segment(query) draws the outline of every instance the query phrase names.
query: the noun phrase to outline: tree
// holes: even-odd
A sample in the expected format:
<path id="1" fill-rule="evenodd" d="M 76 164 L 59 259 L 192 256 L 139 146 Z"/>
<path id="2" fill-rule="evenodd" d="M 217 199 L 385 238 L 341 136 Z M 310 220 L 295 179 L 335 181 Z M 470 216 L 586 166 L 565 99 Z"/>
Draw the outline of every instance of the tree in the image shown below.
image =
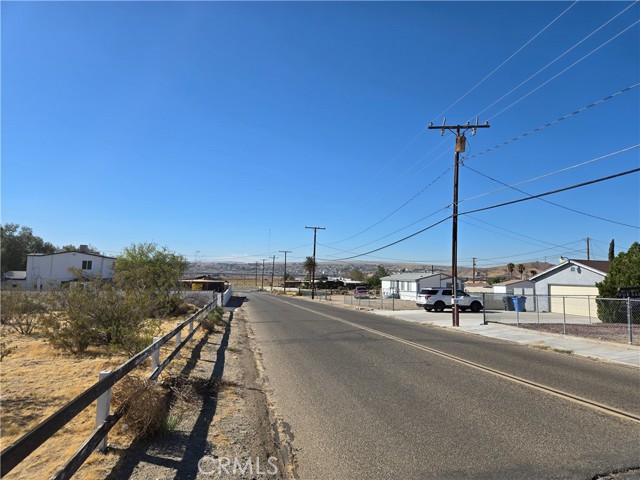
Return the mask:
<path id="1" fill-rule="evenodd" d="M 603 281 L 596 284 L 599 292 L 599 297 L 606 298 L 614 298 L 618 297 L 619 289 L 625 287 L 640 287 L 640 243 L 636 242 L 632 244 L 627 252 L 621 252 L 615 257 L 611 263 L 609 271 Z"/>
<path id="2" fill-rule="evenodd" d="M 615 256 L 615 243 L 614 239 L 612 239 L 609 246 L 608 259 L 609 262 L 612 262 L 614 260 Z"/>
<path id="3" fill-rule="evenodd" d="M 32 334 L 39 324 L 41 314 L 45 313 L 47 310 L 46 304 L 43 300 L 41 294 L 36 292 L 26 292 L 20 289 L 5 290 L 1 292 L 1 301 L 2 305 L 0 318 L 3 325 L 7 325 L 21 334 L 27 335 Z"/>
<path id="4" fill-rule="evenodd" d="M 620 289 L 626 287 L 640 287 L 640 243 L 636 242 L 632 244 L 627 252 L 620 252 L 612 261 L 607 275 L 602 282 L 596 283 L 599 294 L 596 300 L 598 315 L 599 319 L 605 323 L 627 323 L 627 307 L 626 303 L 616 300 L 606 300 L 609 299 L 614 299 L 620 296 Z M 632 320 L 635 324 L 640 321 L 640 309 L 636 303 L 632 307 Z"/>
<path id="5" fill-rule="evenodd" d="M 518 271 L 520 274 L 520 279 L 522 279 L 523 273 L 524 273 L 526 268 L 523 264 L 519 264 L 517 267 Z"/>
<path id="6" fill-rule="evenodd" d="M 359 281 L 363 281 L 365 280 L 365 276 L 364 274 L 361 270 L 357 269 L 351 269 L 349 273 L 349 278 L 353 280 Z"/>
<path id="7" fill-rule="evenodd" d="M 367 281 L 370 288 L 381 288 L 381 278 L 389 275 L 388 271 L 382 266 L 378 264 L 376 271 Z"/>
<path id="8" fill-rule="evenodd" d="M 531 277 L 532 277 L 538 274 L 537 270 L 533 269 L 532 268 L 529 272 Z"/>
<path id="9" fill-rule="evenodd" d="M 307 271 L 307 277 L 308 281 L 311 281 L 312 273 L 315 269 L 316 267 L 316 263 L 313 257 L 308 255 L 303 263 L 303 267 L 305 271 L 306 273 Z"/>
<path id="10" fill-rule="evenodd" d="M 507 264 L 507 269 L 510 275 L 511 280 L 513 278 L 513 274 L 515 267 L 516 266 L 512 263 L 508 263 L 510 264 Z"/>
<path id="11" fill-rule="evenodd" d="M 119 287 L 128 292 L 146 292 L 150 295 L 154 305 L 150 314 L 156 316 L 176 313 L 182 302 L 180 295 L 181 285 L 181 279 L 188 266 L 186 258 L 170 251 L 165 247 L 159 248 L 155 243 L 140 243 L 126 247 L 121 255 L 117 257 L 114 267 L 114 280 Z"/>
<path id="12" fill-rule="evenodd" d="M 29 227 L 8 223 L 0 227 L 1 257 L 0 255 L 1 273 L 3 274 L 8 271 L 26 271 L 27 254 L 36 253 L 52 254 L 57 250 L 54 245 L 33 234 L 33 230 Z"/>
<path id="13" fill-rule="evenodd" d="M 55 249 L 58 251 L 66 252 L 69 251 L 78 251 L 81 249 L 72 244 L 69 244 Z M 101 253 L 97 248 L 91 245 L 88 245 L 86 251 L 89 253 L 100 255 Z"/>

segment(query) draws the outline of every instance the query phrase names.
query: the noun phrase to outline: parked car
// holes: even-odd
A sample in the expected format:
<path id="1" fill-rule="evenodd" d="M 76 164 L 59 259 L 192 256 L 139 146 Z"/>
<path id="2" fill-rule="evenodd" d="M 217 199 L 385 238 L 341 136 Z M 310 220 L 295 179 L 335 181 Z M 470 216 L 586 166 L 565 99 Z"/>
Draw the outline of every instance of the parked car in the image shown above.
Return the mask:
<path id="1" fill-rule="evenodd" d="M 416 305 L 423 308 L 427 311 L 436 311 L 440 312 L 447 308 L 451 308 L 452 292 L 452 288 L 428 288 L 421 289 L 417 296 Z M 479 312 L 483 307 L 481 297 L 470 295 L 458 289 L 457 294 L 459 309 L 462 311 L 469 309 L 473 312 Z"/>
<path id="2" fill-rule="evenodd" d="M 355 289 L 354 294 L 354 298 L 362 299 L 366 299 L 369 298 L 369 293 L 367 287 L 363 286 L 357 286 Z"/>

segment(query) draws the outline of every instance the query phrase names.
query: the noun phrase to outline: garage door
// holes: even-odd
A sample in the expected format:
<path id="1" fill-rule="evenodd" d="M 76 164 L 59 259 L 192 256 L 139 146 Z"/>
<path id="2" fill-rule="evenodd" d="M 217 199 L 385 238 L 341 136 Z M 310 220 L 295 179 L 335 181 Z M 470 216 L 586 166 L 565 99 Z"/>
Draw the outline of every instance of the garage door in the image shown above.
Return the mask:
<path id="1" fill-rule="evenodd" d="M 596 305 L 595 298 L 598 294 L 598 287 L 554 285 L 550 285 L 551 305 L 551 312 L 562 313 L 564 307 L 566 314 L 572 315 L 589 316 L 596 316 Z"/>

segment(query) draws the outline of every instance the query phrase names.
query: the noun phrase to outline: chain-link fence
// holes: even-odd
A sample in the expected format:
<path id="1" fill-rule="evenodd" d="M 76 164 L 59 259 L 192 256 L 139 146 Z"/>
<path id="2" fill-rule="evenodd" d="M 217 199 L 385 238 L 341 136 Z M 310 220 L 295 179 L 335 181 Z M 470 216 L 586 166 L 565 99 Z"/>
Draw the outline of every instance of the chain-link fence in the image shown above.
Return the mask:
<path id="1" fill-rule="evenodd" d="M 417 306 L 415 300 L 410 300 L 400 299 L 392 295 L 383 295 L 376 291 L 370 291 L 364 295 L 356 295 L 352 293 L 343 295 L 343 303 L 349 305 L 374 309 L 385 310 L 421 310 L 422 308 Z"/>
<path id="2" fill-rule="evenodd" d="M 491 322 L 515 325 L 521 327 L 547 332 L 620 342 L 640 344 L 640 299 L 632 298 L 618 298 L 606 299 L 593 296 L 554 296 L 534 295 L 526 296 L 483 293 L 483 298 L 485 323 Z"/>

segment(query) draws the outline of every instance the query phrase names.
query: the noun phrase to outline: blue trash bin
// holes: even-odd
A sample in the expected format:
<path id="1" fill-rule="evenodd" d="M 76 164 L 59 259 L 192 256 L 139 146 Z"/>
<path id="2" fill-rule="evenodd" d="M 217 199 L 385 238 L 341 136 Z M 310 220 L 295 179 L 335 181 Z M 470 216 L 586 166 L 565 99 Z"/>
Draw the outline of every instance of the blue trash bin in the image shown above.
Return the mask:
<path id="1" fill-rule="evenodd" d="M 526 297 L 524 296 L 514 296 L 513 299 L 514 310 L 517 312 L 524 312 L 527 310 L 525 309 Z"/>

